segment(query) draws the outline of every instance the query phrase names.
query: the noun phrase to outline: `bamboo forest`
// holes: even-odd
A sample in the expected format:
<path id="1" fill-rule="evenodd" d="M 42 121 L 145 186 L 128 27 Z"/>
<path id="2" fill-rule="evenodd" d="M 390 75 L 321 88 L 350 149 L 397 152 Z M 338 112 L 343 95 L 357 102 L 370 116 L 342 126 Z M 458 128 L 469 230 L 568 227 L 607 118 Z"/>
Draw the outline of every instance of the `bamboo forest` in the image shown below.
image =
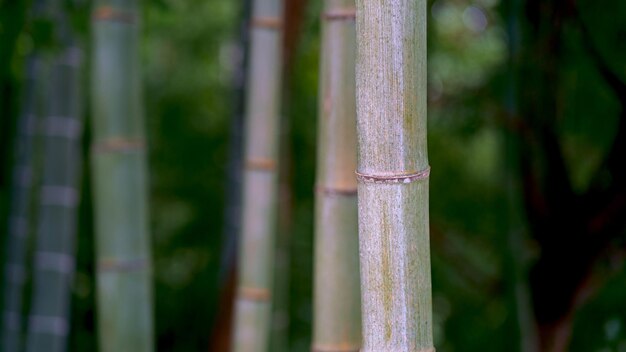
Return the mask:
<path id="1" fill-rule="evenodd" d="M 267 352 L 626 352 L 626 1 L 551 0 L 0 0 L 0 352 L 150 352 L 154 351 Z"/>

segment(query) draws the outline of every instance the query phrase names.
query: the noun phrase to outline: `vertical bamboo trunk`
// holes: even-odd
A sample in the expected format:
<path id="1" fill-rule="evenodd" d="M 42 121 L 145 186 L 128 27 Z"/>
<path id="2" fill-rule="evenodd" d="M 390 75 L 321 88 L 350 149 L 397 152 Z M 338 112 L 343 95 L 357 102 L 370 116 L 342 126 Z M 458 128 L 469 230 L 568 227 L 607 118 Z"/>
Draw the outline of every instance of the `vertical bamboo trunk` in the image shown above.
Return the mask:
<path id="1" fill-rule="evenodd" d="M 28 239 L 30 232 L 32 218 L 30 212 L 33 196 L 33 169 L 35 140 L 34 135 L 34 127 L 36 123 L 36 90 L 39 59 L 32 54 L 28 59 L 22 111 L 19 117 L 15 139 L 15 149 L 14 165 L 11 190 L 12 190 L 8 234 L 6 241 L 6 261 L 4 269 L 4 299 L 2 319 L 2 351 L 9 352 L 21 351 L 22 319 L 22 307 L 24 288 L 27 274 L 26 263 Z"/>
<path id="2" fill-rule="evenodd" d="M 228 163 L 226 172 L 227 182 L 225 192 L 226 204 L 224 214 L 224 225 L 219 277 L 220 295 L 218 303 L 216 317 L 213 324 L 209 346 L 209 351 L 230 351 L 232 340 L 231 333 L 233 326 L 234 296 L 236 281 L 237 255 L 241 234 L 243 169 L 244 145 L 243 141 L 244 119 L 244 109 L 246 98 L 246 85 L 248 74 L 249 48 L 249 27 L 251 12 L 251 0 L 242 0 L 240 5 L 241 19 L 237 49 L 239 55 L 236 65 L 233 79 L 234 109 L 229 129 L 230 133 Z"/>
<path id="3" fill-rule="evenodd" d="M 80 141 L 82 134 L 81 100 L 80 87 L 81 51 L 77 46 L 71 44 L 63 47 L 60 53 L 47 58 L 43 75 L 46 79 L 43 98 L 44 114 L 41 132 L 44 148 L 41 192 L 39 202 L 39 221 L 36 235 L 33 272 L 33 297 L 29 319 L 26 350 L 30 352 L 44 351 L 49 352 L 61 352 L 66 350 L 69 325 L 71 286 L 74 273 L 75 261 L 74 254 L 79 194 Z"/>
<path id="4" fill-rule="evenodd" d="M 98 315 L 100 350 L 104 352 L 141 352 L 153 350 L 151 267 L 148 220 L 146 152 L 140 77 L 139 50 L 139 1 L 97 0 L 92 14 L 93 50 L 92 78 L 93 138 L 92 152 L 95 198 L 96 246 L 97 262 Z"/>
<path id="5" fill-rule="evenodd" d="M 521 187 L 519 161 L 518 157 L 520 152 L 518 137 L 511 128 L 504 128 L 504 158 L 505 182 L 507 197 L 507 217 L 508 232 L 507 241 L 509 251 L 505 265 L 509 271 L 508 278 L 512 293 L 511 298 L 516 308 L 516 314 L 519 337 L 519 351 L 524 352 L 539 351 L 537 332 L 533 320 L 530 294 L 526 279 L 528 275 L 523 253 L 523 237 L 525 229 L 521 217 L 522 212 Z M 507 113 L 507 126 L 513 126 L 517 124 L 518 107 L 517 94 L 517 78 L 520 37 L 519 20 L 518 16 L 521 10 L 520 0 L 509 0 L 504 3 L 506 14 L 506 28 L 508 39 L 508 59 L 505 106 Z"/>
<path id="6" fill-rule="evenodd" d="M 246 105 L 246 136 L 243 206 L 243 221 L 235 318 L 234 351 L 240 352 L 257 351 L 268 351 L 271 316 L 271 301 L 273 262 L 276 226 L 277 186 L 277 166 L 279 135 L 279 98 L 281 75 L 282 14 L 283 8 L 282 0 L 254 0 L 252 9 L 250 62 L 247 100 Z"/>
<path id="7" fill-rule="evenodd" d="M 426 0 L 407 1 L 403 0 L 357 0 L 357 76 L 358 186 L 358 201 L 363 327 L 363 352 L 404 352 L 433 351 L 431 285 L 428 206 L 428 178 L 430 171 L 427 158 L 426 127 L 426 17 L 427 13 Z"/>
<path id="8" fill-rule="evenodd" d="M 319 106 L 319 120 L 316 201 L 314 312 L 313 351 L 359 351 L 361 344 L 360 287 L 359 272 L 359 250 L 357 216 L 357 182 L 354 173 L 357 162 L 355 82 L 355 66 L 356 44 L 354 0 L 325 0 L 322 16 L 322 43 Z"/>

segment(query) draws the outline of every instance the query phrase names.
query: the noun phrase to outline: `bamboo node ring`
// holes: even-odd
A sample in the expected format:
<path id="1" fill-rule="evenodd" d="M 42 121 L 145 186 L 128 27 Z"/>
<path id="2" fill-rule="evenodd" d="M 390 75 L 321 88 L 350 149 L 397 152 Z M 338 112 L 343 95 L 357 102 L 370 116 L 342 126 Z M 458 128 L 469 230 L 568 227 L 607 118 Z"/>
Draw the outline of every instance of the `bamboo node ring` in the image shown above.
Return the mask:
<path id="1" fill-rule="evenodd" d="M 330 10 L 322 13 L 322 19 L 329 21 L 347 21 L 356 19 L 356 8 L 346 8 L 340 9 Z"/>
<path id="2" fill-rule="evenodd" d="M 269 302 L 271 295 L 269 290 L 264 288 L 244 287 L 239 288 L 239 298 L 243 300 L 262 302 Z"/>
<path id="3" fill-rule="evenodd" d="M 358 352 L 360 351 L 360 347 L 354 345 L 344 344 L 340 344 L 338 345 L 313 345 L 311 349 L 311 352 Z"/>
<path id="4" fill-rule="evenodd" d="M 357 180 L 362 183 L 387 184 L 407 184 L 422 180 L 429 179 L 431 169 L 430 166 L 423 170 L 418 172 L 406 174 L 384 175 L 371 175 L 360 173 L 356 170 L 355 172 L 357 176 Z M 423 352 L 428 352 L 427 350 Z"/>
<path id="5" fill-rule="evenodd" d="M 245 168 L 248 170 L 263 171 L 274 171 L 276 168 L 276 162 L 271 159 L 258 158 L 254 159 L 248 159 L 245 164 Z"/>
<path id="6" fill-rule="evenodd" d="M 282 28 L 282 22 L 281 18 L 275 17 L 256 17 L 251 20 L 251 26 L 255 28 L 274 30 L 277 30 Z"/>
<path id="7" fill-rule="evenodd" d="M 92 14 L 92 18 L 95 20 L 117 22 L 131 24 L 136 21 L 136 17 L 134 13 L 127 11 L 117 9 L 111 6 L 102 6 L 95 9 Z"/>

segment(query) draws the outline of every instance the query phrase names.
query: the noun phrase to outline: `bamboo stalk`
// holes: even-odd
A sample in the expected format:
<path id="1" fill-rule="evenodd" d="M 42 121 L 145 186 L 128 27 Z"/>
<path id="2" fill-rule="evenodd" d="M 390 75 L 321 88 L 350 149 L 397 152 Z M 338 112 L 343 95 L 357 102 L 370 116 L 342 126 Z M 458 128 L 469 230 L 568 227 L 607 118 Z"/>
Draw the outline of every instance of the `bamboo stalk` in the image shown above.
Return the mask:
<path id="1" fill-rule="evenodd" d="M 4 270 L 4 301 L 2 319 L 2 351 L 9 352 L 21 351 L 22 319 L 22 307 L 24 287 L 28 271 L 26 267 L 28 241 L 31 230 L 32 215 L 30 211 L 33 199 L 33 171 L 35 136 L 34 138 L 34 127 L 37 123 L 36 92 L 39 58 L 33 53 L 27 60 L 27 66 L 22 111 L 18 119 L 17 130 L 15 136 L 15 148 L 14 165 L 12 177 L 12 188 L 8 233 L 6 245 L 6 260 Z"/>
<path id="2" fill-rule="evenodd" d="M 361 344 L 360 285 L 359 274 L 359 251 L 357 217 L 357 184 L 354 172 L 356 168 L 356 126 L 355 71 L 356 41 L 354 0 L 325 0 L 322 16 L 322 42 L 320 88 L 316 207 L 315 248 L 314 318 L 313 351 L 359 351 Z"/>
<path id="3" fill-rule="evenodd" d="M 249 81 L 246 106 L 245 163 L 243 199 L 243 219 L 238 283 L 235 312 L 234 352 L 268 351 L 271 318 L 271 300 L 274 247 L 275 243 L 277 195 L 277 166 L 279 135 L 279 96 L 281 85 L 282 0 L 253 0 L 251 25 Z"/>
<path id="4" fill-rule="evenodd" d="M 39 221 L 35 246 L 33 273 L 33 298 L 29 319 L 26 351 L 62 352 L 66 350 L 69 325 L 71 286 L 74 274 L 75 260 L 74 252 L 77 221 L 77 206 L 79 199 L 80 140 L 82 135 L 81 99 L 80 88 L 81 50 L 72 44 L 63 49 L 61 53 L 47 60 L 45 76 L 46 82 L 44 97 L 44 117 L 41 134 L 43 138 L 44 151 L 41 192 L 39 202 Z"/>
<path id="5" fill-rule="evenodd" d="M 537 330 L 533 320 L 531 297 L 526 279 L 529 275 L 523 252 L 524 244 L 523 236 L 526 231 L 522 217 L 521 182 L 518 176 L 521 172 L 519 166 L 519 157 L 521 150 L 517 134 L 509 129 L 503 129 L 504 145 L 503 149 L 505 186 L 507 202 L 507 240 L 508 252 L 505 258 L 505 268 L 509 272 L 506 276 L 510 290 L 510 299 L 515 307 L 517 332 L 519 337 L 519 352 L 530 352 L 539 350 Z M 519 112 L 516 86 L 518 82 L 519 55 L 520 41 L 519 15 L 522 6 L 519 0 L 509 0 L 504 3 L 505 9 L 506 30 L 508 39 L 508 61 L 506 71 L 506 91 L 505 106 L 510 126 L 516 125 Z"/>
<path id="6" fill-rule="evenodd" d="M 96 233 L 99 345 L 102 352 L 116 352 L 125 351 L 140 352 L 153 350 L 151 263 L 149 241 L 145 139 L 140 77 L 139 48 L 139 28 L 138 1 L 97 0 L 92 15 L 93 51 L 92 77 L 93 139 L 92 151 Z"/>
<path id="7" fill-rule="evenodd" d="M 432 312 L 428 204 L 428 182 L 429 170 L 426 139 L 426 18 L 427 12 L 426 1 L 387 0 L 383 1 L 357 0 L 357 120 L 358 142 L 358 201 L 363 327 L 363 352 L 402 352 L 433 351 L 432 330 Z"/>

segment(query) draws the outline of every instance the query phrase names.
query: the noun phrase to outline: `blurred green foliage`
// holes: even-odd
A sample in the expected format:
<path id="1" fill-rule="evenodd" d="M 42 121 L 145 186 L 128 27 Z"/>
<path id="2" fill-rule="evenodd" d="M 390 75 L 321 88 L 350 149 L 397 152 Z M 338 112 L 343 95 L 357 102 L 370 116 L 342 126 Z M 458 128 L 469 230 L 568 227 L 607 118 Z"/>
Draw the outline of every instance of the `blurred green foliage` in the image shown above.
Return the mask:
<path id="1" fill-rule="evenodd" d="M 513 294 L 506 183 L 504 138 L 501 124 L 506 88 L 507 38 L 502 0 L 429 0 L 429 152 L 432 166 L 431 193 L 434 329 L 437 351 L 516 351 L 519 345 L 518 319 Z M 217 310 L 227 155 L 229 120 L 235 110 L 232 87 L 240 9 L 238 1 L 160 0 L 143 3 L 142 45 L 144 96 L 150 153 L 150 186 L 154 263 L 156 333 L 159 351 L 206 351 Z M 310 349 L 313 213 L 319 50 L 319 1 L 309 1 L 291 70 L 287 75 L 285 112 L 290 124 L 292 218 L 290 280 L 290 351 L 306 351 Z M 569 28 L 563 42 L 567 56 L 561 79 L 563 105 L 558 129 L 576 190 L 584 190 L 613 137 L 619 106 L 586 56 L 574 30 Z M 19 97 L 25 56 L 50 44 L 48 25 L 28 19 L 28 1 L 0 1 L 0 108 L 1 120 L 0 225 L 4 234 L 8 202 L 13 128 L 19 108 Z M 571 351 L 626 351 L 626 278 L 622 263 L 617 263 L 617 273 L 576 316 Z M 93 240 L 88 152 L 89 126 L 86 126 L 85 165 L 78 246 L 78 264 L 74 290 L 71 347 L 74 351 L 95 350 Z M 603 11 L 589 1 L 580 1 L 581 10 L 602 53 L 617 72 L 626 75 L 625 2 L 610 3 Z M 81 36 L 87 54 L 89 46 L 89 1 L 67 1 L 77 31 Z M 518 249 L 529 262 L 537 256 L 537 248 L 527 238 Z"/>

